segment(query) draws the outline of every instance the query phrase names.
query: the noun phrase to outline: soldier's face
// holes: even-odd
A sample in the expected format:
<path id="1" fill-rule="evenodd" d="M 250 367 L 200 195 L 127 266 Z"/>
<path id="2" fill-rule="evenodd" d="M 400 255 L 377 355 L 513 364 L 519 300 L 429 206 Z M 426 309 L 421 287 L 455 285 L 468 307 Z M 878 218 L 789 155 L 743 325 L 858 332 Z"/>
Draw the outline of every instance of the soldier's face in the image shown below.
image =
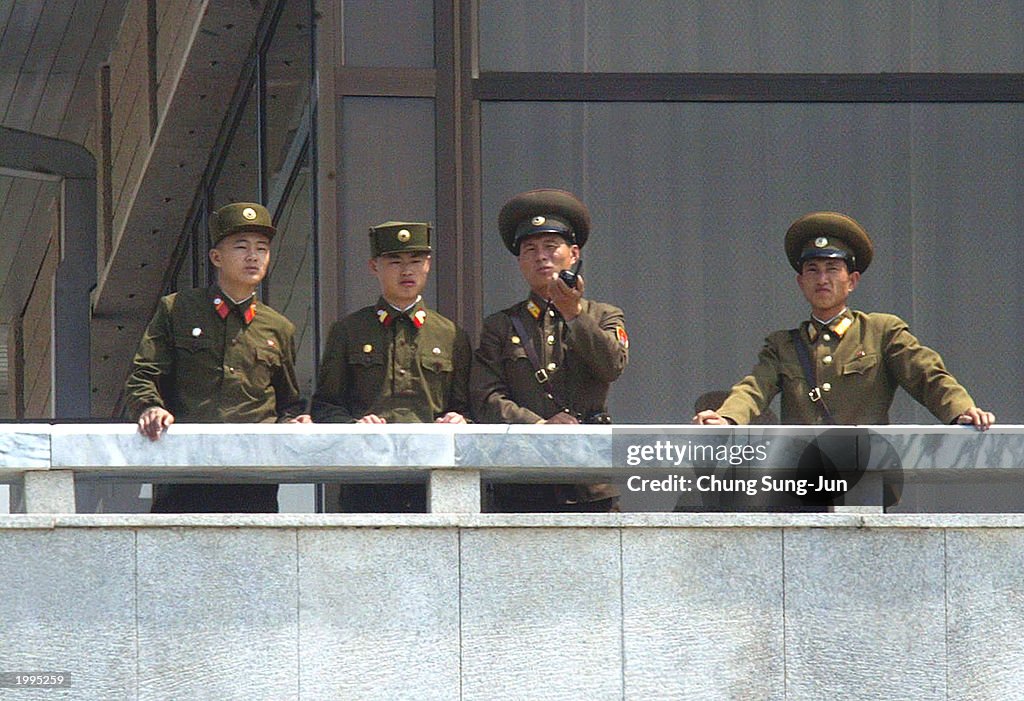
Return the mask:
<path id="1" fill-rule="evenodd" d="M 223 290 L 231 294 L 246 290 L 250 293 L 257 287 L 267 273 L 270 259 L 270 238 L 263 233 L 251 232 L 240 232 L 224 237 L 210 252 L 210 261 L 218 270 L 218 281 Z"/>
<path id="2" fill-rule="evenodd" d="M 569 269 L 579 259 L 579 246 L 569 245 L 565 238 L 557 234 L 537 234 L 521 241 L 518 259 L 520 270 L 531 289 L 543 297 L 554 275 L 563 270 Z"/>
<path id="3" fill-rule="evenodd" d="M 421 293 L 425 286 L 430 268 L 431 257 L 428 253 L 409 252 L 387 253 L 369 260 L 370 270 L 378 279 L 382 296 L 389 302 L 400 308 L 412 304 Z"/>
<path id="4" fill-rule="evenodd" d="M 846 305 L 849 294 L 855 289 L 860 277 L 860 272 L 849 272 L 845 260 L 822 258 L 820 259 L 811 259 L 803 263 L 802 272 L 797 275 L 797 281 L 806 299 L 810 303 L 815 316 L 824 321 L 839 313 Z"/>

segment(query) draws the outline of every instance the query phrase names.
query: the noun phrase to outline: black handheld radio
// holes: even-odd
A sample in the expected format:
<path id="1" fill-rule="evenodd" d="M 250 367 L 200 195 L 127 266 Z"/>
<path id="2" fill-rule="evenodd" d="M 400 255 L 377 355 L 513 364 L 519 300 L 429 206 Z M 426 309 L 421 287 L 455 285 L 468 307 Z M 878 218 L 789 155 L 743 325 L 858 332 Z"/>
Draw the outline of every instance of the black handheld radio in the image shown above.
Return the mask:
<path id="1" fill-rule="evenodd" d="M 571 288 L 575 288 L 577 284 L 577 279 L 582 267 L 582 258 L 579 258 L 574 266 L 572 270 L 563 270 L 559 272 L 559 277 L 565 284 Z"/>

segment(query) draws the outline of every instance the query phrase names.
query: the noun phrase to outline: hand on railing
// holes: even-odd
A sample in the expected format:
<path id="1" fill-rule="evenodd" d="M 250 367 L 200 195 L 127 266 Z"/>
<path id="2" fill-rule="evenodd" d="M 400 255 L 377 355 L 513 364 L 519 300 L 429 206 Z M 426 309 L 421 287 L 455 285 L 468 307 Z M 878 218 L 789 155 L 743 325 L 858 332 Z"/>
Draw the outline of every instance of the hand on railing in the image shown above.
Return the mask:
<path id="1" fill-rule="evenodd" d="M 174 423 L 175 419 L 171 413 L 162 407 L 154 406 L 143 411 L 138 420 L 138 429 L 140 433 L 146 436 L 152 441 L 156 441 L 167 428 Z"/>

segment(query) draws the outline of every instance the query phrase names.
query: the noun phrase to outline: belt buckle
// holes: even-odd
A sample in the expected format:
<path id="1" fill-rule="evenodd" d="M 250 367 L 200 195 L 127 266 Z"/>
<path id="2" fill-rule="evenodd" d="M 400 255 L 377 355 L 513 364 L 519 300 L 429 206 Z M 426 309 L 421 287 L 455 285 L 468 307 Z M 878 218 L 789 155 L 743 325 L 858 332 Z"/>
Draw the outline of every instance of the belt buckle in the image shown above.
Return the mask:
<path id="1" fill-rule="evenodd" d="M 821 398 L 821 391 L 819 387 L 814 387 L 809 393 L 808 391 L 808 396 L 812 402 L 818 402 Z"/>
<path id="2" fill-rule="evenodd" d="M 547 373 L 545 369 L 542 368 L 535 371 L 534 376 L 538 383 L 543 384 L 547 382 L 549 378 Z"/>

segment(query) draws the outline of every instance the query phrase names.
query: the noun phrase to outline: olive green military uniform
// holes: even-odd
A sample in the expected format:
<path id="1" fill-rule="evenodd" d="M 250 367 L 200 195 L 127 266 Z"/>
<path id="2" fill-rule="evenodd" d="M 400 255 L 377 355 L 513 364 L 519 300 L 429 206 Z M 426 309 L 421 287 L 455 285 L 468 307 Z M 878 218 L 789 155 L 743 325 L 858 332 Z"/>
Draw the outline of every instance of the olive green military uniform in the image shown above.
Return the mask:
<path id="1" fill-rule="evenodd" d="M 807 321 L 797 329 L 815 370 L 820 396 L 817 402 L 808 397 L 811 390 L 789 331 L 776 331 L 769 336 L 751 373 L 733 387 L 718 413 L 738 424 L 748 424 L 763 412 L 775 395 L 781 393 L 781 420 L 783 424 L 827 424 L 823 406 L 827 406 L 836 425 L 888 424 L 890 407 L 897 387 L 902 387 L 943 423 L 950 423 L 975 404 L 969 394 L 946 369 L 938 353 L 918 342 L 902 319 L 894 315 L 847 310 L 826 327 L 815 321 Z"/>
<path id="2" fill-rule="evenodd" d="M 948 424 L 975 404 L 967 392 L 947 371 L 938 353 L 918 342 L 901 318 L 888 314 L 856 312 L 846 308 L 826 325 L 812 319 L 793 331 L 778 331 L 769 336 L 752 373 L 735 385 L 717 414 L 743 425 L 762 413 L 776 394 L 781 393 L 781 421 L 785 424 L 887 424 L 896 387 L 902 387 L 941 421 Z M 817 259 L 843 260 L 850 272 L 863 273 L 873 260 L 874 246 L 866 231 L 853 219 L 838 212 L 814 212 L 797 219 L 786 232 L 784 246 L 788 260 L 796 273 L 802 273 L 804 262 Z M 812 387 L 797 352 L 794 335 L 806 349 L 817 387 Z"/>
<path id="3" fill-rule="evenodd" d="M 369 414 L 375 414 L 390 423 L 430 423 L 452 411 L 469 417 L 468 383 L 471 353 L 468 336 L 450 320 L 425 306 L 421 298 L 410 309 L 398 310 L 381 297 L 376 305 L 363 308 L 332 325 L 320 364 L 318 386 L 312 401 L 311 414 L 315 422 L 353 422 Z M 389 484 L 375 485 L 341 485 L 338 508 L 347 512 L 423 512 L 426 508 L 424 485 Z M 429 224 L 388 222 L 370 229 L 372 251 L 375 257 L 390 252 L 429 252 Z"/>
<path id="4" fill-rule="evenodd" d="M 392 423 L 432 422 L 450 411 L 468 415 L 468 381 L 471 353 L 467 335 L 447 318 L 425 307 L 422 300 L 403 314 L 381 298 L 375 306 L 365 307 L 332 325 L 321 362 L 318 385 L 312 404 L 312 416 L 316 422 L 352 422 L 369 414 L 375 414 Z"/>
<path id="5" fill-rule="evenodd" d="M 476 420 L 494 423 L 536 423 L 566 410 L 582 422 L 608 423 L 607 399 L 611 383 L 620 376 L 628 361 L 628 339 L 622 310 L 609 304 L 581 299 L 579 315 L 567 323 L 553 306 L 532 292 L 528 299 L 485 319 L 471 374 L 470 393 Z M 535 190 L 512 197 L 499 214 L 499 228 L 508 249 L 518 255 L 520 241 L 530 236 L 553 232 L 582 247 L 590 231 L 589 212 L 572 194 L 558 190 Z M 609 484 L 491 484 L 486 510 L 507 511 L 554 511 L 607 510 L 613 507 L 620 490 Z M 533 345 L 540 368 L 535 367 L 527 352 L 526 344 Z M 526 336 L 514 327 L 513 318 L 518 318 Z M 547 382 L 537 380 L 542 369 Z"/>
<path id="6" fill-rule="evenodd" d="M 832 318 L 812 318 L 795 329 L 770 334 L 751 373 L 734 386 L 715 414 L 736 424 L 750 424 L 765 411 L 775 395 L 781 394 L 781 423 L 799 425 L 860 425 L 887 424 L 895 390 L 900 386 L 944 423 L 950 423 L 975 405 L 969 395 L 945 368 L 938 353 L 920 344 L 902 319 L 891 314 L 857 312 L 844 305 L 874 257 L 874 246 L 866 231 L 853 219 L 838 212 L 813 212 L 794 221 L 784 237 L 784 250 L 813 313 Z M 740 510 L 821 510 L 834 505 L 835 495 L 764 493 L 753 495 L 733 493 L 715 495 L 718 505 Z M 898 502 L 902 486 L 896 481 L 885 483 L 885 505 Z"/>
<path id="7" fill-rule="evenodd" d="M 211 423 L 270 423 L 301 415 L 304 406 L 298 390 L 295 371 L 294 326 L 287 318 L 253 298 L 237 306 L 216 287 L 183 291 L 162 298 L 135 355 L 132 372 L 126 384 L 127 410 L 134 417 L 156 405 L 170 411 L 178 422 Z M 277 485 L 157 485 L 152 511 L 173 512 L 214 511 L 277 512 Z"/>
<path id="8" fill-rule="evenodd" d="M 607 412 L 607 398 L 611 383 L 619 377 L 628 362 L 627 344 L 619 336 L 625 324 L 623 310 L 608 304 L 582 299 L 582 312 L 568 324 L 542 300 L 531 294 L 530 298 L 489 317 L 484 323 L 471 383 L 475 415 L 478 421 L 496 423 L 535 423 L 566 409 L 582 421 Z M 532 343 L 549 379 L 548 386 L 538 382 L 535 370 L 524 347 L 527 342 Z M 518 317 L 531 338 L 521 338 L 512 321 L 513 316 Z"/>
<path id="9" fill-rule="evenodd" d="M 216 286 L 185 291 L 163 297 L 139 345 L 126 386 L 126 410 L 134 419 L 153 406 L 169 411 L 179 422 L 212 423 L 264 423 L 288 420 L 303 413 L 304 403 L 298 391 L 295 369 L 294 326 L 289 320 L 252 296 L 234 302 Z M 152 510 L 156 512 L 277 512 L 277 484 L 220 485 L 156 485 Z M 223 206 L 210 216 L 210 236 L 214 247 L 231 234 L 258 233 L 272 239 L 276 232 L 269 210 L 257 203 L 239 202 Z"/>

